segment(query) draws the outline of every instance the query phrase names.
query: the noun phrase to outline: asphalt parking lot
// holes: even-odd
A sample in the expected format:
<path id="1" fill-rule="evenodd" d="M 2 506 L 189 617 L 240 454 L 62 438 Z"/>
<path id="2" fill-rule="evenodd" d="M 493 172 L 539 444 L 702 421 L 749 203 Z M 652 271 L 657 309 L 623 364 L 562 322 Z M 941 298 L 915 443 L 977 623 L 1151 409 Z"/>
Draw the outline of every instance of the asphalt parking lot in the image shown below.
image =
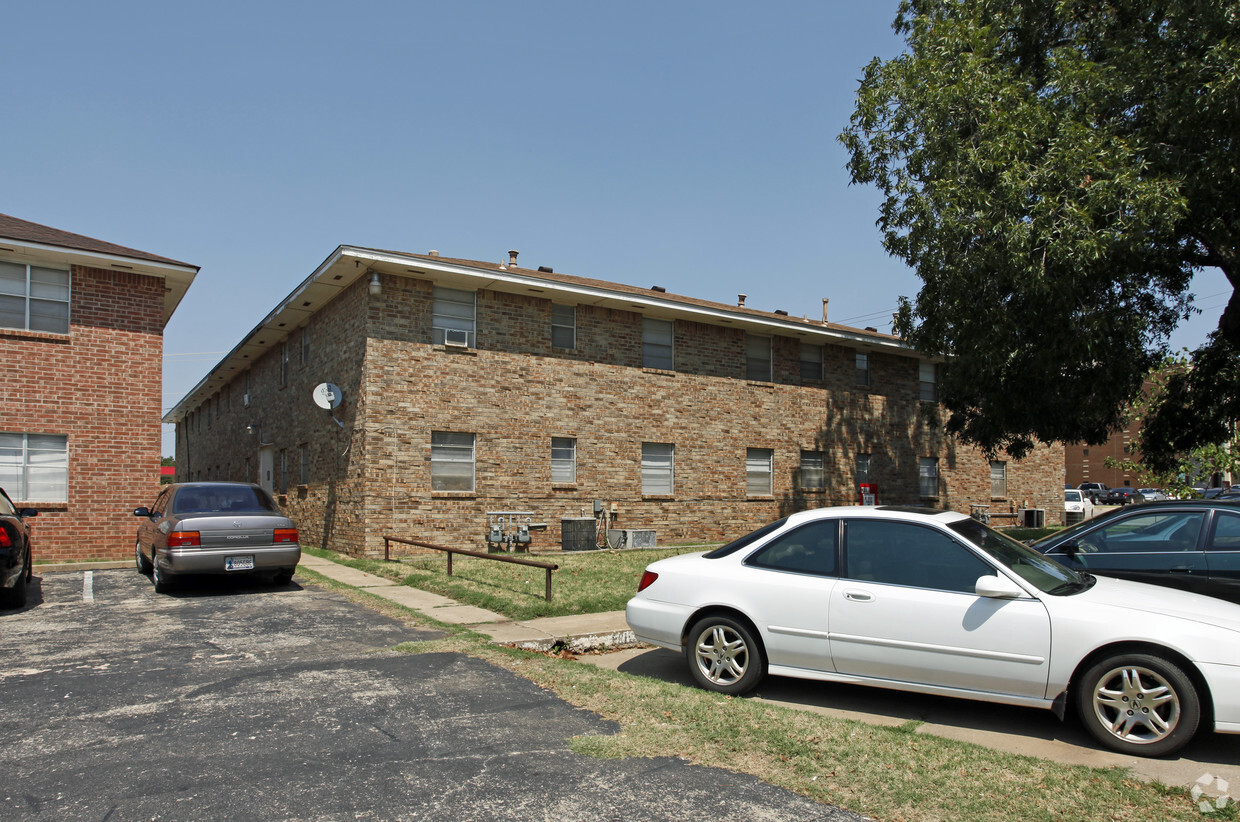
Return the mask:
<path id="1" fill-rule="evenodd" d="M 690 766 L 676 757 L 597 761 L 569 750 L 572 736 L 615 733 L 617 727 L 514 675 L 462 654 L 405 654 L 389 650 L 398 643 L 434 638 L 436 633 L 380 615 L 331 591 L 297 584 L 277 589 L 230 580 L 191 585 L 172 596 L 155 596 L 149 580 L 133 571 L 49 573 L 36 579 L 27 608 L 0 613 L 0 764 L 0 819 L 65 820 L 535 820 L 826 820 L 862 818 L 733 772 Z"/>

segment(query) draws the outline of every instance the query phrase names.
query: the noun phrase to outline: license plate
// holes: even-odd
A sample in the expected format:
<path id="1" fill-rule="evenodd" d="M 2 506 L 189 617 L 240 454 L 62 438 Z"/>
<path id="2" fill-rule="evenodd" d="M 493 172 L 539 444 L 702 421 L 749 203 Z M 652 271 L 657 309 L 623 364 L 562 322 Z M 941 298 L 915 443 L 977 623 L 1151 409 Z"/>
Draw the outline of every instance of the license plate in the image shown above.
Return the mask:
<path id="1" fill-rule="evenodd" d="M 225 557 L 225 571 L 231 571 L 254 570 L 254 556 L 235 556 L 235 557 Z"/>

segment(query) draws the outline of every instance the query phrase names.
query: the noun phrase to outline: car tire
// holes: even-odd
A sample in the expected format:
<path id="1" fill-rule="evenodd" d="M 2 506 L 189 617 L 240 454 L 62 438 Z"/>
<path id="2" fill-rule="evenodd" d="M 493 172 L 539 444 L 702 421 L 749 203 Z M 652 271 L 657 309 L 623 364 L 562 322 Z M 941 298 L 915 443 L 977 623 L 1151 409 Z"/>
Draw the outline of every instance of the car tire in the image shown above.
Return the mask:
<path id="1" fill-rule="evenodd" d="M 137 569 L 142 575 L 148 575 L 152 573 L 153 567 L 150 561 L 144 555 L 141 549 L 141 545 L 140 540 L 135 540 L 135 561 Z"/>
<path id="2" fill-rule="evenodd" d="M 1200 698 L 1193 683 L 1177 665 L 1151 654 L 1131 653 L 1104 658 L 1082 673 L 1075 689 L 1075 701 L 1078 714 L 1086 728 L 1104 746 L 1122 753 L 1148 757 L 1166 755 L 1186 745 L 1198 730 L 1201 717 Z"/>
<path id="3" fill-rule="evenodd" d="M 693 679 L 703 688 L 731 695 L 744 694 L 754 689 L 765 675 L 765 661 L 762 649 L 748 626 L 733 618 L 715 614 L 696 621 L 689 630 L 684 651 L 686 661 Z"/>
<path id="4" fill-rule="evenodd" d="M 28 572 L 24 569 L 15 582 L 12 588 L 0 589 L 0 608 L 9 609 L 23 608 L 27 603 L 27 584 Z"/>
<path id="5" fill-rule="evenodd" d="M 290 584 L 294 575 L 295 568 L 284 568 L 276 571 L 272 576 L 271 581 L 273 586 L 280 587 L 286 586 Z"/>
<path id="6" fill-rule="evenodd" d="M 175 586 L 172 577 L 161 569 L 157 561 L 152 563 L 152 578 L 155 593 L 160 594 L 166 594 L 171 593 Z"/>

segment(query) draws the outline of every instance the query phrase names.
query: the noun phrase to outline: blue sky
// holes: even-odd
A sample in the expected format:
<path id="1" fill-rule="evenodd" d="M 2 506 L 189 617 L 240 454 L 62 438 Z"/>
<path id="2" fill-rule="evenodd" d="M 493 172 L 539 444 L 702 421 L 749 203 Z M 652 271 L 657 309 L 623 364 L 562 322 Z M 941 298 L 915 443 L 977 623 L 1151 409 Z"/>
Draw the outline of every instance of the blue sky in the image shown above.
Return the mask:
<path id="1" fill-rule="evenodd" d="M 515 248 L 522 264 L 732 303 L 743 292 L 750 307 L 819 316 L 826 296 L 833 321 L 888 330 L 899 295 L 914 296 L 920 283 L 907 267 L 884 254 L 876 227 L 878 195 L 872 188 L 850 186 L 837 134 L 847 125 L 862 68 L 872 57 L 894 57 L 904 46 L 891 30 L 897 0 L 790 2 L 356 2 L 70 3 L 45 0 L 6 9 L 6 43 L 0 54 L 6 115 L 0 125 L 0 212 L 199 265 L 202 271 L 165 331 L 164 408 L 171 406 L 340 243 L 500 262 Z M 1193 284 L 1205 315 L 1181 327 L 1172 346 L 1196 347 L 1213 328 L 1231 290 L 1221 272 L 1209 271 Z"/>

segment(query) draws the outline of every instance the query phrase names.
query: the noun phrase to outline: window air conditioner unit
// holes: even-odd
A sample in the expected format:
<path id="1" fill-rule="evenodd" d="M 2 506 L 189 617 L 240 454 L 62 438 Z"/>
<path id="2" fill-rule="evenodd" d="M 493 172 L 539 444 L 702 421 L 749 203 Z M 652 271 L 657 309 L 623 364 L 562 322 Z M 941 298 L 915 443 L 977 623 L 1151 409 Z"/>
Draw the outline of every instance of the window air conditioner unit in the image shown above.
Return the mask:
<path id="1" fill-rule="evenodd" d="M 454 347 L 467 348 L 469 345 L 469 332 L 465 330 L 455 329 L 445 329 L 445 337 L 444 344 L 448 347 Z"/>

